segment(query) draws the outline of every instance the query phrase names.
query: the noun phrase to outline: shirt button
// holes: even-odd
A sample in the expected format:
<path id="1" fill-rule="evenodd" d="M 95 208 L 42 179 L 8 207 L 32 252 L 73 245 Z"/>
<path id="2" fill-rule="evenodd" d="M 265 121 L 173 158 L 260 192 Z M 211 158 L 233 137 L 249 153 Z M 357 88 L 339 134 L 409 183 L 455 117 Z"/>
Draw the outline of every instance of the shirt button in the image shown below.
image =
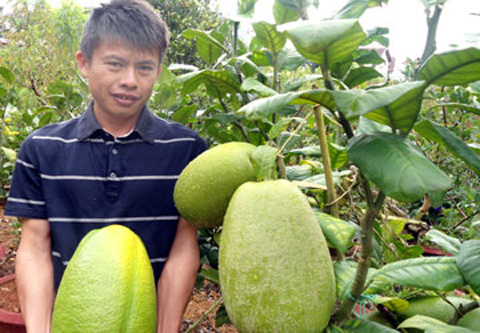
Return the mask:
<path id="1" fill-rule="evenodd" d="M 115 155 L 117 155 L 118 154 L 118 150 L 114 148 L 112 150 L 112 154 Z"/>
<path id="2" fill-rule="evenodd" d="M 111 172 L 109 175 L 110 178 L 116 178 L 117 176 L 115 172 Z"/>

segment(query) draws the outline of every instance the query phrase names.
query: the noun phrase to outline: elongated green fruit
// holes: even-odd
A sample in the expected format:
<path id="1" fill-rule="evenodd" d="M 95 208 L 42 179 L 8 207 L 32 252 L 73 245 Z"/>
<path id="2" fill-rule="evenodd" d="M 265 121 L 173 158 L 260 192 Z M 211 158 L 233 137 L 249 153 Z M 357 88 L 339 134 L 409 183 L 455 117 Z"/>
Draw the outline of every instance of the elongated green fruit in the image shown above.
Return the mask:
<path id="1" fill-rule="evenodd" d="M 153 271 L 144 245 L 140 238 L 128 228 L 118 225 L 113 225 L 100 229 L 94 230 L 87 234 L 80 243 L 67 267 L 59 287 L 55 302 L 52 323 L 52 333 L 110 333 L 114 332 L 135 333 L 154 333 L 156 329 L 156 291 Z"/>
<path id="2" fill-rule="evenodd" d="M 305 196 L 291 183 L 285 180 L 277 180 L 258 183 L 248 182 L 239 187 L 232 198 L 227 210 L 221 238 L 219 270 L 220 274 L 220 283 L 227 311 L 236 328 L 241 332 L 254 333 L 279 333 L 322 332 L 327 325 L 331 316 L 335 300 L 335 282 L 332 262 L 325 239 Z"/>
<path id="3" fill-rule="evenodd" d="M 251 153 L 255 150 L 256 146 L 242 142 L 232 142 L 219 145 L 205 152 L 188 164 L 179 177 L 175 186 L 174 199 L 176 206 L 181 215 L 197 227 L 216 227 L 222 225 L 224 215 L 230 199 L 237 188 L 245 182 L 255 180 L 255 173 L 250 158 Z"/>

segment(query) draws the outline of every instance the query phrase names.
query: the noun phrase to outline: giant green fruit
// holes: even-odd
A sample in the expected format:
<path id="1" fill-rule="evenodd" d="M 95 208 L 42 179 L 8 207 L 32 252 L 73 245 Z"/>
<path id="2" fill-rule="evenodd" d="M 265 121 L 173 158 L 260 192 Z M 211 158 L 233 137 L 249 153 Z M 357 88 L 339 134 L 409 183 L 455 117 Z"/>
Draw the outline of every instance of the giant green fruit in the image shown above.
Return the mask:
<path id="1" fill-rule="evenodd" d="M 227 210 L 221 237 L 219 269 L 221 288 L 229 317 L 240 332 L 265 333 L 282 333 L 321 332 L 327 325 L 331 316 L 335 300 L 335 283 L 333 267 L 326 241 L 305 196 L 291 183 L 285 180 L 277 180 L 258 183 L 248 182 L 239 187 L 232 198 Z"/>
<path id="2" fill-rule="evenodd" d="M 224 215 L 230 199 L 237 188 L 245 182 L 255 180 L 255 172 L 249 156 L 257 146 L 242 142 L 232 142 L 219 145 L 205 152 L 189 163 L 180 175 L 175 186 L 174 199 L 176 206 L 181 215 L 197 227 L 216 227 L 222 225 Z"/>
<path id="3" fill-rule="evenodd" d="M 59 287 L 55 302 L 52 323 L 52 333 L 110 333 L 114 332 L 135 333 L 156 333 L 156 291 L 154 277 L 150 261 L 143 243 L 139 237 L 128 228 L 117 225 L 112 225 L 104 228 L 93 230 L 82 239 L 67 267 Z"/>
<path id="4" fill-rule="evenodd" d="M 471 311 L 470 311 L 463 317 L 458 321 L 457 325 L 463 327 L 471 329 L 480 329 L 480 308 L 477 308 Z"/>

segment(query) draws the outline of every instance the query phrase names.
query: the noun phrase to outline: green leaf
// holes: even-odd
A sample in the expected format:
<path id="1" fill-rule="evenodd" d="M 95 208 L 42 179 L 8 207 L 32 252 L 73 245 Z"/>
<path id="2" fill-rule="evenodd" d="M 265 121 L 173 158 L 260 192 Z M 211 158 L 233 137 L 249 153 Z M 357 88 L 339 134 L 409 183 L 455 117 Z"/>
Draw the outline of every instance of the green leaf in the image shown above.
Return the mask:
<path id="1" fill-rule="evenodd" d="M 352 260 L 343 260 L 341 261 L 334 262 L 334 270 L 335 274 L 336 284 L 337 299 L 342 299 L 345 297 L 353 282 L 358 264 Z M 370 268 L 368 272 L 369 277 L 373 276 L 377 271 L 375 268 Z"/>
<path id="2" fill-rule="evenodd" d="M 353 60 L 357 63 L 363 65 L 368 64 L 375 65 L 379 65 L 385 63 L 384 59 L 380 56 L 376 50 L 361 50 L 360 52 L 356 51 L 360 54 Z"/>
<path id="3" fill-rule="evenodd" d="M 260 96 L 272 96 L 277 94 L 277 92 L 269 87 L 266 86 L 257 80 L 251 77 L 247 78 L 243 81 L 241 86 L 241 90 L 245 92 L 254 92 L 258 94 Z"/>
<path id="4" fill-rule="evenodd" d="M 335 144 L 331 142 L 328 142 L 329 154 L 331 162 L 332 169 L 338 169 L 345 165 L 348 161 L 348 155 L 345 147 Z"/>
<path id="5" fill-rule="evenodd" d="M 480 159 L 472 149 L 450 131 L 448 129 L 429 120 L 424 120 L 415 125 L 414 130 L 424 137 L 446 147 L 453 155 L 462 160 L 478 175 L 480 176 Z"/>
<path id="6" fill-rule="evenodd" d="M 267 48 L 270 51 L 275 54 L 279 53 L 283 48 L 286 42 L 286 38 L 284 34 L 278 31 L 275 25 L 270 24 L 266 22 L 259 22 L 252 25 L 256 33 L 256 36 L 263 46 Z"/>
<path id="7" fill-rule="evenodd" d="M 362 116 L 359 120 L 356 130 L 356 134 L 373 134 L 377 132 L 380 132 L 391 133 L 391 128 L 374 121 Z"/>
<path id="8" fill-rule="evenodd" d="M 286 126 L 290 124 L 293 120 L 292 118 L 283 118 L 279 120 L 270 128 L 270 129 L 268 133 L 268 137 L 273 140 L 274 139 L 284 131 Z"/>
<path id="9" fill-rule="evenodd" d="M 182 36 L 189 39 L 196 39 L 196 46 L 198 55 L 208 64 L 213 64 L 220 56 L 223 52 L 227 52 L 227 49 L 219 42 L 208 34 L 206 32 L 194 29 L 189 29 L 184 31 L 181 35 Z"/>
<path id="10" fill-rule="evenodd" d="M 330 245 L 334 248 L 338 250 L 343 254 L 347 252 L 351 244 L 353 238 L 358 228 L 352 224 L 337 218 L 325 213 L 315 212 L 315 215 L 319 224 L 321 227 L 324 235 Z"/>
<path id="11" fill-rule="evenodd" d="M 431 107 L 430 109 L 439 107 L 446 108 L 453 108 L 460 109 L 464 111 L 478 115 L 480 115 L 480 109 L 466 104 L 458 103 L 441 103 Z"/>
<path id="12" fill-rule="evenodd" d="M 388 0 L 351 0 L 334 16 L 337 18 L 358 18 L 362 16 L 365 11 L 369 8 L 380 6 L 384 3 L 388 3 Z"/>
<path id="13" fill-rule="evenodd" d="M 420 315 L 416 315 L 401 323 L 398 327 L 400 329 L 410 328 L 414 328 L 422 330 L 426 333 L 474 333 L 479 331 L 473 331 L 469 329 L 457 326 L 449 325 L 443 322 L 433 318 L 426 316 Z"/>
<path id="14" fill-rule="evenodd" d="M 332 92 L 327 90 L 313 90 L 309 91 L 292 92 L 259 99 L 253 101 L 245 105 L 238 110 L 238 113 L 243 114 L 249 119 L 254 120 L 259 119 L 263 119 L 271 115 L 279 112 L 289 105 L 292 104 L 308 104 L 312 105 L 317 104 L 323 105 L 329 109 L 336 109 L 336 105 L 332 95 Z"/>
<path id="15" fill-rule="evenodd" d="M 344 81 L 345 84 L 350 88 L 352 88 L 366 82 L 382 76 L 378 71 L 371 67 L 359 67 L 351 70 L 349 72 L 347 76 Z"/>
<path id="16" fill-rule="evenodd" d="M 427 61 L 419 70 L 418 75 L 418 79 L 427 81 L 430 84 L 435 84 L 441 86 L 463 85 L 480 79 L 480 49 L 472 47 L 464 49 L 451 51 L 433 55 Z"/>
<path id="17" fill-rule="evenodd" d="M 404 202 L 413 202 L 423 198 L 425 194 L 429 194 L 435 208 L 440 206 L 444 196 L 451 184 L 451 180 L 431 162 L 414 146 L 406 140 L 396 135 L 383 133 L 378 133 L 374 135 L 362 135 L 354 137 L 349 143 L 347 150 L 348 155 L 352 161 L 368 179 L 374 183 L 386 194 L 397 200 Z"/>
<path id="18" fill-rule="evenodd" d="M 398 331 L 396 330 L 372 321 L 365 320 L 359 319 L 352 319 L 342 324 L 342 329 L 346 329 L 347 332 L 356 333 L 356 332 L 361 333 L 366 333 L 364 332 L 373 333 L 398 333 Z"/>
<path id="19" fill-rule="evenodd" d="M 405 300 L 398 298 L 387 297 L 377 296 L 373 301 L 374 303 L 378 305 L 380 304 L 384 306 L 390 310 L 396 312 L 401 312 L 405 311 L 408 307 L 409 306 L 409 302 Z"/>
<path id="20" fill-rule="evenodd" d="M 334 96 L 340 111 L 344 114 L 347 119 L 363 115 L 368 118 L 382 124 L 390 126 L 391 128 L 400 130 L 404 133 L 408 133 L 412 128 L 416 121 L 420 112 L 424 89 L 427 87 L 424 81 L 410 82 L 366 91 L 362 90 L 340 91 L 335 92 Z"/>
<path id="21" fill-rule="evenodd" d="M 452 257 L 429 257 L 425 258 L 419 258 L 407 259 L 385 265 L 372 276 L 372 279 L 391 284 L 396 284 L 404 286 L 436 291 L 451 291 L 464 285 L 465 283 L 456 263 L 456 258 Z"/>
<path id="22" fill-rule="evenodd" d="M 211 268 L 202 268 L 202 269 L 199 274 L 206 279 L 218 284 L 219 284 L 219 275 L 218 270 Z"/>
<path id="23" fill-rule="evenodd" d="M 171 117 L 171 119 L 184 125 L 188 124 L 190 120 L 194 115 L 198 108 L 198 106 L 196 105 L 188 105 L 181 108 L 174 113 Z"/>
<path id="24" fill-rule="evenodd" d="M 272 180 L 277 179 L 277 167 L 276 163 L 277 155 L 277 149 L 265 145 L 261 145 L 256 148 L 253 152 L 251 156 L 251 160 L 257 177 L 257 181 Z"/>
<path id="25" fill-rule="evenodd" d="M 449 236 L 444 233 L 440 231 L 435 229 L 430 229 L 425 235 L 425 239 L 435 244 L 448 253 L 454 255 L 458 255 L 461 245 L 461 241 L 454 237 Z"/>
<path id="26" fill-rule="evenodd" d="M 308 59 L 316 63 L 324 65 L 327 64 L 332 65 L 351 55 L 366 36 L 357 20 L 329 20 L 327 21 L 300 21 L 292 22 L 279 26 L 277 30 L 286 32 L 288 37 L 293 43 L 298 52 Z"/>
<path id="27" fill-rule="evenodd" d="M 155 105 L 161 108 L 168 108 L 174 104 L 176 104 L 175 103 L 177 99 L 177 89 L 174 87 L 170 85 L 161 85 L 158 89 L 153 98 Z"/>
<path id="28" fill-rule="evenodd" d="M 4 80 L 7 84 L 12 85 L 15 81 L 15 76 L 11 70 L 5 67 L 0 67 L 0 75 Z"/>
<path id="29" fill-rule="evenodd" d="M 298 69 L 298 68 L 306 62 L 306 59 L 300 54 L 297 51 L 288 49 L 283 49 L 278 53 L 277 62 L 277 67 L 281 70 L 287 70 L 294 71 Z"/>
<path id="30" fill-rule="evenodd" d="M 298 20 L 299 16 L 299 14 L 298 10 L 293 10 L 284 6 L 281 1 L 277 0 L 275 0 L 275 2 L 273 8 L 273 13 L 275 20 L 276 24 L 281 24 L 289 22 Z"/>
<path id="31" fill-rule="evenodd" d="M 316 74 L 314 75 L 304 75 L 300 77 L 292 79 L 292 80 L 286 82 L 283 88 L 283 91 L 288 92 L 295 91 L 299 89 L 303 84 L 322 79 L 324 77 L 321 75 Z"/>
<path id="32" fill-rule="evenodd" d="M 252 55 L 250 54 L 244 54 L 238 57 L 232 57 L 228 62 L 228 64 L 236 66 L 238 66 L 242 72 L 245 76 L 250 77 L 256 75 L 254 74 L 259 74 L 263 76 L 265 76 L 264 72 L 248 57 Z"/>
<path id="33" fill-rule="evenodd" d="M 193 92 L 199 85 L 204 84 L 209 94 L 216 98 L 223 98 L 228 93 L 234 94 L 241 92 L 240 88 L 240 84 L 236 76 L 231 72 L 224 70 L 217 71 L 213 70 L 202 70 L 200 71 L 194 72 L 178 76 L 177 81 L 183 85 L 182 94 L 188 94 Z"/>
<path id="34" fill-rule="evenodd" d="M 461 245 L 459 254 L 457 257 L 457 264 L 462 274 L 466 281 L 472 288 L 477 294 L 480 294 L 480 267 L 479 263 L 480 257 L 480 240 L 468 240 Z"/>
<path id="35" fill-rule="evenodd" d="M 222 303 L 222 306 L 217 310 L 215 319 L 215 323 L 216 327 L 220 327 L 225 324 L 231 324 L 231 320 L 229 319 L 228 314 L 224 305 Z"/>
<path id="36" fill-rule="evenodd" d="M 240 15 L 248 17 L 252 17 L 254 12 L 255 7 L 257 0 L 237 0 L 237 13 Z"/>
<path id="37" fill-rule="evenodd" d="M 1 149 L 3 153 L 11 163 L 14 163 L 16 161 L 17 155 L 16 151 L 12 149 L 5 147 L 1 147 Z"/>

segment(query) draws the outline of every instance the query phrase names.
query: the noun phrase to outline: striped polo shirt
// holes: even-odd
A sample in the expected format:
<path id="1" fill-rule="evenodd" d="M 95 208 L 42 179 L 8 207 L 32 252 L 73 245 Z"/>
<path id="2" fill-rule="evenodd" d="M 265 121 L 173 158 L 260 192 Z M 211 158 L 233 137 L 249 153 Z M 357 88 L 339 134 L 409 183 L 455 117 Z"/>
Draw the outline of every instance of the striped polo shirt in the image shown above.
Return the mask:
<path id="1" fill-rule="evenodd" d="M 120 224 L 128 227 L 140 236 L 147 249 L 157 282 L 174 239 L 179 215 L 173 200 L 174 185 L 180 173 L 190 161 L 206 149 L 206 144 L 195 132 L 181 125 L 157 117 L 145 106 L 133 131 L 126 136 L 116 138 L 102 129 L 95 117 L 92 102 L 83 116 L 68 121 L 47 126 L 31 134 L 24 142 L 18 155 L 10 191 L 5 211 L 6 215 L 30 218 L 47 219 L 50 224 L 55 287 L 58 288 L 62 275 L 80 240 L 91 230 L 113 224 Z"/>

